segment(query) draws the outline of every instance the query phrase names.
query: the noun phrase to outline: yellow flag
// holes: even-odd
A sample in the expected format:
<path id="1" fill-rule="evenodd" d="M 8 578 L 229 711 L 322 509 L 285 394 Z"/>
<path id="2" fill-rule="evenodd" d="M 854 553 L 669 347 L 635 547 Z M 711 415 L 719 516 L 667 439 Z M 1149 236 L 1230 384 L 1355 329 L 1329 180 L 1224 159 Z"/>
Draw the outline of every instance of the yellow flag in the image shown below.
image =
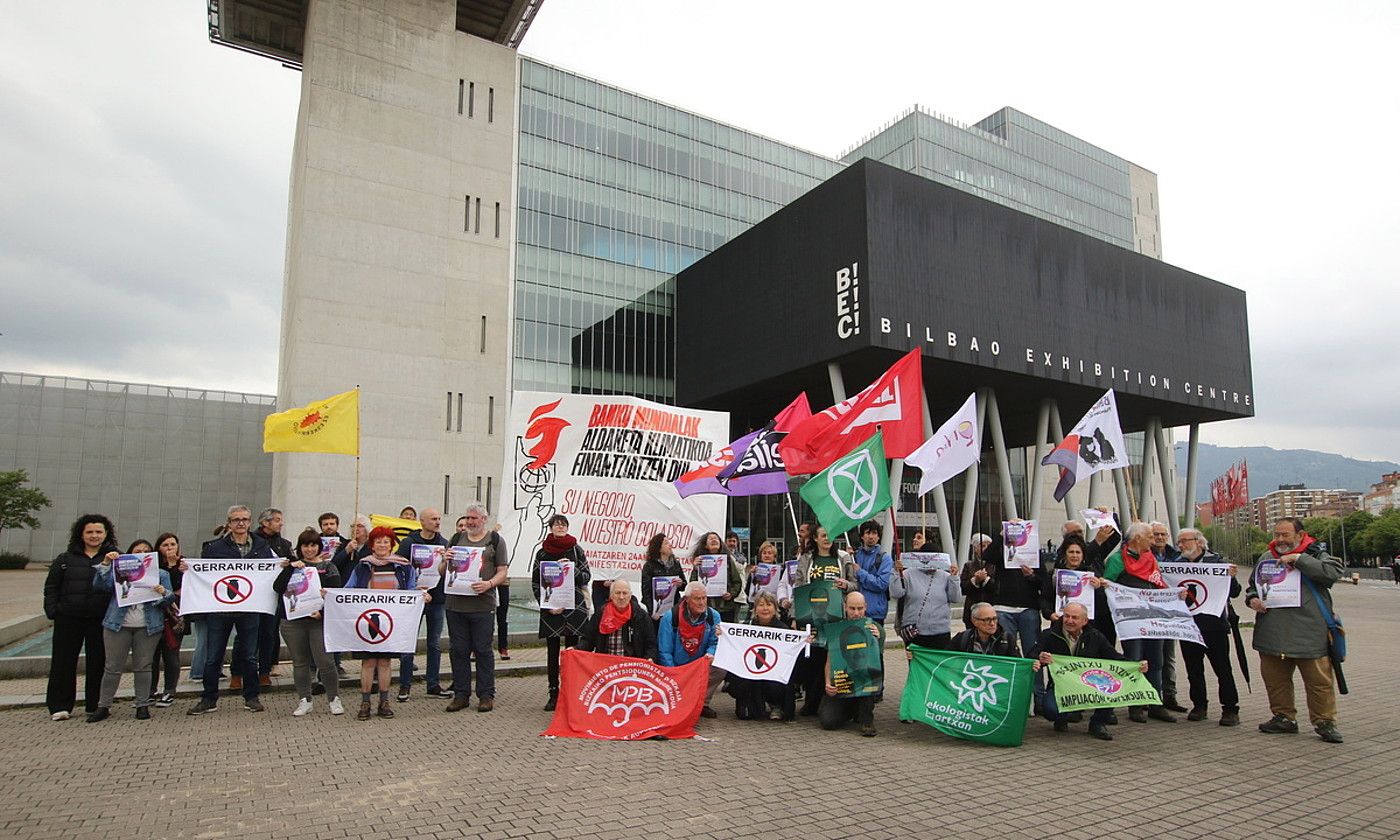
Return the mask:
<path id="1" fill-rule="evenodd" d="M 264 452 L 321 452 L 352 455 L 359 455 L 359 390 L 355 389 L 302 407 L 270 415 L 264 420 Z"/>
<path id="2" fill-rule="evenodd" d="M 377 514 L 370 514 L 371 529 L 383 526 L 391 528 L 400 540 L 406 538 L 410 532 L 421 529 L 420 523 L 416 520 L 406 519 Z"/>

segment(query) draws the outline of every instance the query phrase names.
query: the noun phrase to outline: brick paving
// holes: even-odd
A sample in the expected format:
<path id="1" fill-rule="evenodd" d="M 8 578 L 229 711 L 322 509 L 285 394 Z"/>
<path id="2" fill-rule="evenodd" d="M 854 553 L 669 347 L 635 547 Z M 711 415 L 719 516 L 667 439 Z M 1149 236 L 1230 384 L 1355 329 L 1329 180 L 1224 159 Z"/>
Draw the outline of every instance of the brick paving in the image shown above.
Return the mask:
<path id="1" fill-rule="evenodd" d="M 1231 730 L 1209 723 L 1133 724 L 1124 717 L 1111 744 L 1086 738 L 1083 725 L 1057 735 L 1044 720 L 1031 721 L 1022 748 L 997 748 L 953 740 L 923 726 L 898 724 L 895 697 L 877 707 L 878 739 L 862 739 L 852 730 L 825 734 L 808 718 L 792 724 L 736 722 L 726 701 L 718 721 L 701 721 L 698 731 L 710 741 L 615 743 L 543 738 L 545 681 L 539 674 L 500 680 L 496 712 L 444 714 L 444 702 L 421 697 L 395 707 L 396 719 L 364 722 L 328 716 L 321 697 L 312 716 L 294 720 L 292 694 L 269 694 L 266 714 L 248 714 L 233 700 L 205 718 L 186 717 L 187 700 L 140 723 L 122 701 L 104 724 L 51 723 L 41 709 L 0 710 L 0 783 L 12 802 L 0 815 L 0 837 L 20 839 L 113 836 L 161 838 L 530 837 L 618 838 L 660 834 L 681 838 L 916 838 L 937 836 L 1175 838 L 1379 838 L 1400 836 L 1400 801 L 1390 790 L 1400 765 L 1400 715 L 1394 701 L 1394 615 L 1400 607 L 1400 587 L 1365 582 L 1337 588 L 1338 609 L 1350 628 L 1349 695 L 1340 702 L 1344 746 L 1326 745 L 1311 734 L 1264 736 L 1253 727 L 1268 716 L 1262 684 L 1242 698 L 1244 726 Z M 906 676 L 901 656 L 891 653 L 890 690 L 896 696 Z"/>

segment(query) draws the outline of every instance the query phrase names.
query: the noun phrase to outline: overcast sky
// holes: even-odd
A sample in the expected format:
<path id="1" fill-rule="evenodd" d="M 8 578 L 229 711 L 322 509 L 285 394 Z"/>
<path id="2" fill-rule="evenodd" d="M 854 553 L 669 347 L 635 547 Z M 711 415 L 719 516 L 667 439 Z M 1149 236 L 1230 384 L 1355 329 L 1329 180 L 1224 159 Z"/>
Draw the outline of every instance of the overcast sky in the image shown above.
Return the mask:
<path id="1" fill-rule="evenodd" d="M 1400 136 L 1396 43 L 1400 43 L 1400 3 L 1006 3 L 633 2 L 546 0 L 522 48 L 527 55 L 833 157 L 916 102 L 968 124 L 1005 105 L 1017 108 L 1158 173 L 1165 260 L 1248 292 L 1257 418 L 1204 426 L 1203 439 L 1219 444 L 1309 448 L 1400 462 L 1400 371 L 1396 138 Z M 275 389 L 289 165 L 301 74 L 208 42 L 203 0 L 116 0 L 102 3 L 7 3 L 0 39 L 0 290 L 0 369 L 273 393 Z"/>

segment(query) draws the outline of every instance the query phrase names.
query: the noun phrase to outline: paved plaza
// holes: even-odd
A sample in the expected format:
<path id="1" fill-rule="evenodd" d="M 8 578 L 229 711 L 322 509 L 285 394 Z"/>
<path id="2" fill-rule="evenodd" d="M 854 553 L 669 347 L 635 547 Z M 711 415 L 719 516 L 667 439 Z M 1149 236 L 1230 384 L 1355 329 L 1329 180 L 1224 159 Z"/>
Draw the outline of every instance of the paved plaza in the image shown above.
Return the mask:
<path id="1" fill-rule="evenodd" d="M 265 694 L 268 712 L 254 715 L 230 699 L 213 715 L 190 719 L 187 699 L 148 722 L 135 721 L 128 701 L 119 701 L 107 723 L 50 722 L 42 708 L 0 710 L 0 780 L 11 804 L 0 815 L 0 838 L 138 837 L 149 838 L 543 837 L 806 838 L 1042 837 L 1127 838 L 1379 838 L 1400 836 L 1400 798 L 1393 792 L 1400 769 L 1400 715 L 1396 702 L 1395 638 L 1400 586 L 1366 581 L 1336 588 L 1337 606 L 1350 631 L 1349 696 L 1340 699 L 1343 746 L 1326 745 L 1311 734 L 1262 736 L 1254 726 L 1269 716 L 1261 683 L 1243 697 L 1243 726 L 1228 730 L 1211 722 L 1133 724 L 1123 715 L 1112 744 L 1091 740 L 1080 724 L 1064 735 L 1033 719 L 1020 749 L 959 742 L 920 725 L 900 725 L 894 698 L 876 707 L 879 738 L 819 730 L 811 718 L 790 724 L 738 722 L 722 696 L 719 721 L 701 721 L 697 729 L 708 741 L 618 743 L 543 738 L 545 678 L 537 674 L 500 680 L 496 712 L 444 714 L 445 702 L 416 695 L 392 720 L 355 721 L 352 713 L 332 719 L 319 696 L 313 717 L 292 719 L 292 694 Z M 891 649 L 890 693 L 901 691 L 906 673 L 901 654 Z"/>

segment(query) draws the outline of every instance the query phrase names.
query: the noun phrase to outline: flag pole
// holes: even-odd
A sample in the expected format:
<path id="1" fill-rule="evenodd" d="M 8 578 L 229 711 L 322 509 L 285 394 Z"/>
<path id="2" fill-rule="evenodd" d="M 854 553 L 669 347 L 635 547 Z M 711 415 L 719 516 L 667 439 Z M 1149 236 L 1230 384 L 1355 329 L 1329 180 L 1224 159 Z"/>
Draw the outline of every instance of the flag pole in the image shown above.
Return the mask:
<path id="1" fill-rule="evenodd" d="M 358 383 L 355 387 L 356 393 L 356 409 L 357 413 L 356 430 L 357 437 L 356 446 L 355 469 L 354 507 L 355 513 L 352 523 L 358 518 L 360 497 L 360 445 L 362 437 L 360 426 L 361 419 L 360 400 L 360 387 Z"/>

